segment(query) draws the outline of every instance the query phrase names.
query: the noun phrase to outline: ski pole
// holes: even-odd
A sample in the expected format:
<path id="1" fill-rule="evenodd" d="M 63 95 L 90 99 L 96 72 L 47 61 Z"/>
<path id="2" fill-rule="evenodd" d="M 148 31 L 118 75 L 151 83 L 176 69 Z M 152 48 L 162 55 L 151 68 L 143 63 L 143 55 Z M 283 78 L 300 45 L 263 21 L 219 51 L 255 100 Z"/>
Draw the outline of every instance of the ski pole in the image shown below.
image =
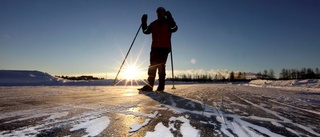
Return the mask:
<path id="1" fill-rule="evenodd" d="M 171 56 L 171 61 L 172 75 L 173 85 L 172 89 L 176 89 L 174 83 L 174 74 L 173 61 L 173 55 L 172 54 L 173 52 L 171 47 L 171 54 L 170 52 Z"/>
<path id="2" fill-rule="evenodd" d="M 113 87 L 115 85 L 115 81 L 116 81 L 119 74 L 125 62 L 130 51 L 132 47 L 139 32 L 142 26 L 142 23 L 139 27 L 139 28 L 134 38 L 128 51 L 121 65 L 119 70 L 118 71 L 116 76 L 112 84 Z"/>

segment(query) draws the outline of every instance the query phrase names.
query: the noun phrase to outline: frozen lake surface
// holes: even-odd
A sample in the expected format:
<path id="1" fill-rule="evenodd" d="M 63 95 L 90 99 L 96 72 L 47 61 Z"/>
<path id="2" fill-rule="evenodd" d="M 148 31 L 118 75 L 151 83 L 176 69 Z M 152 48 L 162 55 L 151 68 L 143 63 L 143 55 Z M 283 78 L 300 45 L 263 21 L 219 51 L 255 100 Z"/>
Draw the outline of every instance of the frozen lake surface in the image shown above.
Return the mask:
<path id="1" fill-rule="evenodd" d="M 0 120 L 0 135 L 5 137 L 14 136 L 151 136 L 188 136 L 192 137 L 203 136 L 222 137 L 226 136 L 233 137 L 263 137 L 268 136 L 277 137 L 288 136 L 292 137 L 299 136 L 308 136 L 315 137 L 320 136 L 320 93 L 317 88 L 279 87 L 267 87 L 265 82 L 259 85 L 259 81 L 252 86 L 248 84 L 239 85 L 231 84 L 188 84 L 176 85 L 177 90 L 171 90 L 171 85 L 167 86 L 166 93 L 162 94 L 152 93 L 145 93 L 139 94 L 136 89 L 142 86 L 8 86 L 0 87 L 0 109 L 1 113 Z"/>

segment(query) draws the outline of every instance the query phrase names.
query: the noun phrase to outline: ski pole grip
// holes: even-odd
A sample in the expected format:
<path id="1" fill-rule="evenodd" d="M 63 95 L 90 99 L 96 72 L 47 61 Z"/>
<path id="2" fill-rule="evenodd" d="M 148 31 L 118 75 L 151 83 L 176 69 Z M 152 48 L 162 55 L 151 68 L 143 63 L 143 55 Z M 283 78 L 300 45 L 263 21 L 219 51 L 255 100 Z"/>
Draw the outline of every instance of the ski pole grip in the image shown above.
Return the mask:
<path id="1" fill-rule="evenodd" d="M 142 23 L 147 22 L 148 15 L 147 14 L 143 14 L 142 19 L 141 17 L 141 21 L 144 22 Z"/>

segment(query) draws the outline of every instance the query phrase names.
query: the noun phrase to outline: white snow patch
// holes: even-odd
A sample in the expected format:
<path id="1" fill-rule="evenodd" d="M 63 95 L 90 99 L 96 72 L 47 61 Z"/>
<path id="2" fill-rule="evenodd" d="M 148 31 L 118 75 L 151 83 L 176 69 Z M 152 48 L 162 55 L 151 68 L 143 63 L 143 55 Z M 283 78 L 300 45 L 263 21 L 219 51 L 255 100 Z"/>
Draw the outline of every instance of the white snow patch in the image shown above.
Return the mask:
<path id="1" fill-rule="evenodd" d="M 151 119 L 147 119 L 144 121 L 145 122 L 141 124 L 137 122 L 133 123 L 130 127 L 130 129 L 129 133 L 138 131 L 139 129 L 145 126 L 149 123 Z"/>
<path id="2" fill-rule="evenodd" d="M 272 124 L 278 127 L 285 127 L 279 123 L 275 121 L 271 121 Z"/>
<path id="3" fill-rule="evenodd" d="M 145 137 L 173 137 L 173 135 L 170 131 L 170 129 L 165 126 L 161 123 L 158 123 L 155 127 L 154 132 L 149 132 L 149 131 L 147 132 Z"/>
<path id="4" fill-rule="evenodd" d="M 22 114 L 23 118 L 20 118 L 5 122 L 6 123 L 10 123 L 14 122 L 27 120 L 30 119 L 44 117 L 49 115 L 46 113 L 35 113 L 37 114 L 27 115 L 23 115 Z"/>
<path id="5" fill-rule="evenodd" d="M 82 123 L 76 125 L 71 128 L 70 131 L 75 131 L 81 129 L 85 129 L 85 132 L 88 133 L 88 134 L 83 137 L 92 136 L 96 136 L 100 134 L 103 130 L 107 128 L 110 123 L 110 121 L 108 117 L 104 116 L 105 117 L 102 117 L 91 120 L 86 121 Z"/>
<path id="6" fill-rule="evenodd" d="M 51 116 L 45 119 L 45 121 L 50 120 L 52 120 L 64 117 L 68 115 L 68 112 L 62 112 L 60 113 L 55 113 L 51 114 Z"/>
<path id="7" fill-rule="evenodd" d="M 125 111 L 124 111 L 120 112 L 120 113 L 128 115 L 140 116 L 143 117 L 154 118 L 158 115 L 158 111 L 156 111 L 152 114 L 147 114 L 140 112 Z"/>
<path id="8" fill-rule="evenodd" d="M 170 118 L 169 127 L 164 126 L 161 122 L 156 125 L 154 130 L 155 130 L 154 132 L 150 132 L 150 131 L 146 133 L 146 137 L 173 137 L 173 134 L 170 132 L 178 130 L 174 127 L 175 122 L 178 121 L 182 122 L 181 126 L 180 127 L 180 131 L 183 137 L 199 137 L 200 135 L 200 131 L 191 126 L 190 121 L 190 120 L 182 116 L 178 117 L 172 117 Z"/>
<path id="9" fill-rule="evenodd" d="M 181 116 L 177 118 L 176 117 L 172 117 L 168 120 L 172 121 L 176 121 L 177 120 L 183 122 L 183 123 L 180 128 L 181 133 L 183 136 L 184 137 L 196 137 L 200 136 L 200 131 L 191 126 L 190 122 L 191 121 L 186 118 Z"/>

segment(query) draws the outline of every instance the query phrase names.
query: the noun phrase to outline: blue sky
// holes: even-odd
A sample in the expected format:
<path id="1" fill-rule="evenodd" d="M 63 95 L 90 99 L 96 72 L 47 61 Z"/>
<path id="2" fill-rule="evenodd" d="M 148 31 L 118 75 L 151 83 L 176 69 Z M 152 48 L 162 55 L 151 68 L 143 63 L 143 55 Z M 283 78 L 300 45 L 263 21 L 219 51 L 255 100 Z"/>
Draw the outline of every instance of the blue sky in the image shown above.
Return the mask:
<path id="1" fill-rule="evenodd" d="M 272 69 L 278 74 L 282 68 L 290 69 L 294 68 L 299 69 L 303 67 L 314 68 L 320 67 L 320 24 L 320 2 L 316 0 L 215 0 L 186 1 L 182 0 L 173 1 L 169 0 L 153 1 L 142 0 L 126 1 L 97 0 L 91 1 L 85 0 L 0 0 L 0 69 L 21 70 L 39 70 L 55 75 L 70 75 L 93 74 L 110 78 L 117 72 L 140 24 L 142 14 L 148 14 L 148 23 L 156 19 L 156 8 L 162 6 L 171 12 L 179 28 L 177 32 L 173 34 L 172 39 L 174 66 L 175 70 L 217 70 L 257 72 Z M 149 56 L 151 41 L 151 35 L 144 35 L 141 30 L 126 62 L 130 64 L 136 62 L 145 74 L 149 63 Z M 167 70 L 171 69 L 169 56 L 167 66 Z"/>

